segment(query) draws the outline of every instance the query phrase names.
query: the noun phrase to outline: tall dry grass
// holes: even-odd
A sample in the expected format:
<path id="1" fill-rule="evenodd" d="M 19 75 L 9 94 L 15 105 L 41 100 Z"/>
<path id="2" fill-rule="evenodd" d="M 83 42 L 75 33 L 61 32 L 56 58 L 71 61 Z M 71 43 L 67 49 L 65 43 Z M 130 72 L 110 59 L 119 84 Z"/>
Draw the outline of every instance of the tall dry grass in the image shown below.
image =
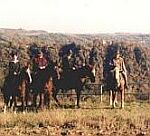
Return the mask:
<path id="1" fill-rule="evenodd" d="M 78 131 L 79 134 L 89 134 L 89 133 L 94 135 L 99 134 L 113 135 L 114 134 L 121 134 L 119 135 L 126 134 L 131 135 L 138 134 L 140 133 L 145 135 L 150 134 L 150 113 L 149 115 L 150 108 L 150 104 L 148 103 L 132 103 L 129 105 L 127 104 L 125 109 L 124 110 L 118 109 L 120 108 L 115 109 L 111 109 L 107 106 L 105 106 L 97 108 L 92 108 L 70 109 L 52 109 L 41 111 L 37 113 L 31 112 L 25 114 L 25 115 L 21 113 L 15 114 L 11 113 L 3 114 L 5 113 L 0 113 L 0 128 L 3 129 L 9 128 L 10 129 L 18 128 L 16 132 L 22 129 L 24 130 L 24 131 L 28 129 L 32 130 L 32 132 L 37 133 L 37 131 L 41 128 L 45 129 L 46 127 L 45 133 L 40 131 L 43 135 L 47 135 L 47 134 L 50 130 L 56 134 L 61 135 L 61 133 L 73 135 L 73 134 L 77 134 Z"/>

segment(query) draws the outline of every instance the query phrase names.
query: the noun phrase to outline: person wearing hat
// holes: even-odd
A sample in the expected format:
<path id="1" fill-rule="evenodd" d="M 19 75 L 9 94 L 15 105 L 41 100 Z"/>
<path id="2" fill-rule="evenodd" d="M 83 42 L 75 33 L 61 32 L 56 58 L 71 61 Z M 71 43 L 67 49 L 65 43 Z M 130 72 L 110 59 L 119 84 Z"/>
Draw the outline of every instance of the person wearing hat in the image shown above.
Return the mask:
<path id="1" fill-rule="evenodd" d="M 62 67 L 62 70 L 61 77 L 67 81 L 69 81 L 70 77 L 70 75 L 75 69 L 75 59 L 74 54 L 72 50 L 68 50 L 68 52 L 64 55 L 63 55 L 61 63 Z"/>
<path id="2" fill-rule="evenodd" d="M 36 62 L 38 66 L 39 70 L 45 69 L 48 63 L 45 57 L 44 56 L 42 51 L 41 50 L 38 54 L 38 56 Z"/>
<path id="3" fill-rule="evenodd" d="M 49 50 L 47 45 L 45 45 L 41 50 L 43 54 L 43 55 L 46 59 L 48 61 L 52 59 L 51 54 Z"/>
<path id="4" fill-rule="evenodd" d="M 69 50 L 67 54 L 63 56 L 62 61 L 62 65 L 63 71 L 66 71 L 67 72 L 71 70 L 74 70 L 75 58 L 72 50 Z"/>
<path id="5" fill-rule="evenodd" d="M 7 87 L 11 87 L 15 88 L 17 84 L 18 80 L 18 76 L 20 71 L 20 63 L 18 59 L 18 55 L 17 52 L 13 51 L 12 51 L 10 55 L 11 58 L 9 62 L 8 71 L 9 72 L 8 75 L 7 77 L 6 75 L 5 82 L 6 80 L 5 84 Z"/>
<path id="6" fill-rule="evenodd" d="M 18 59 L 18 55 L 17 52 L 12 51 L 11 56 L 11 60 L 9 62 L 9 75 L 18 75 L 20 70 L 20 63 Z"/>
<path id="7" fill-rule="evenodd" d="M 33 80 L 32 87 L 34 88 L 35 87 L 36 88 L 39 84 L 43 84 L 44 82 L 46 71 L 45 71 L 48 64 L 48 62 L 44 56 L 42 52 L 43 51 L 39 51 L 36 58 L 34 58 L 33 65 Z"/>
<path id="8" fill-rule="evenodd" d="M 118 49 L 114 55 L 113 59 L 112 60 L 112 64 L 111 62 L 112 67 L 116 68 L 117 69 L 119 70 L 115 70 L 119 72 L 117 74 L 116 72 L 116 77 L 118 77 L 117 80 L 117 84 L 119 87 L 119 75 L 121 72 L 125 80 L 125 87 L 128 88 L 127 81 L 127 72 L 125 64 L 123 59 L 120 54 L 120 52 Z"/>

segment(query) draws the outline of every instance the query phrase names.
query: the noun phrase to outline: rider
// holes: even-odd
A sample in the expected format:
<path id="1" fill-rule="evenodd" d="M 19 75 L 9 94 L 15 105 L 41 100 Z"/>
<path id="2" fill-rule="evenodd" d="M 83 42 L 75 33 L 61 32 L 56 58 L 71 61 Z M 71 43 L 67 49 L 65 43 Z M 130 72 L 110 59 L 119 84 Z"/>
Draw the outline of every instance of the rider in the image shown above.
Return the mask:
<path id="1" fill-rule="evenodd" d="M 125 79 L 125 87 L 128 88 L 127 79 L 127 72 L 123 58 L 120 56 L 120 54 L 119 50 L 117 50 L 113 58 L 111 63 L 109 64 L 114 68 L 118 68 L 119 69 L 119 73 L 117 74 L 121 73 L 122 74 L 124 79 Z M 117 84 L 119 87 L 119 77 L 117 80 Z"/>
<path id="2" fill-rule="evenodd" d="M 63 71 L 70 71 L 75 70 L 74 63 L 75 65 L 75 58 L 73 53 L 72 50 L 68 50 L 70 51 L 62 58 L 62 63 Z"/>
<path id="3" fill-rule="evenodd" d="M 12 51 L 10 55 L 11 55 L 11 58 L 9 62 L 9 70 L 8 68 L 9 73 L 7 77 L 6 78 L 6 82 L 8 86 L 13 86 L 14 88 L 17 84 L 18 79 L 17 81 L 17 79 L 20 71 L 20 63 L 18 59 L 18 55 L 16 51 Z"/>
<path id="4" fill-rule="evenodd" d="M 94 45 L 91 50 L 89 54 L 89 64 L 94 65 L 97 63 L 98 59 L 98 50 L 95 45 Z"/>
<path id="5" fill-rule="evenodd" d="M 43 55 L 47 60 L 48 61 L 49 61 L 51 57 L 50 56 L 50 51 L 48 50 L 48 46 L 46 46 L 48 45 L 44 46 L 41 50 L 43 54 Z"/>
<path id="6" fill-rule="evenodd" d="M 63 56 L 62 61 L 62 77 L 69 80 L 70 78 L 70 76 L 75 69 L 75 57 L 71 49 L 70 51 L 69 49 L 68 53 Z"/>
<path id="7" fill-rule="evenodd" d="M 11 55 L 11 59 L 9 63 L 9 75 L 17 76 L 19 74 L 20 68 L 20 63 L 18 59 L 18 55 L 17 52 L 13 51 L 12 51 Z"/>
<path id="8" fill-rule="evenodd" d="M 43 79 L 44 81 L 45 74 L 45 70 L 48 64 L 48 62 L 44 56 L 42 52 L 43 51 L 39 51 L 37 56 L 34 61 L 34 67 L 33 68 L 34 74 L 35 78 L 34 76 L 35 80 L 37 80 L 43 82 L 44 82 Z"/>

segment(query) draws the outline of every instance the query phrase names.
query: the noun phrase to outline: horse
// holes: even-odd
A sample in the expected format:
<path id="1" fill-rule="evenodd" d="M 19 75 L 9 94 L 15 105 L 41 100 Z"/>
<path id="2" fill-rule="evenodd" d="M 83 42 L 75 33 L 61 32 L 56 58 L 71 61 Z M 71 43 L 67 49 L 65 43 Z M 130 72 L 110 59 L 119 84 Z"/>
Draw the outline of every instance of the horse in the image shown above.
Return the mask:
<path id="1" fill-rule="evenodd" d="M 121 108 L 124 108 L 125 90 L 125 80 L 123 75 L 116 66 L 112 71 L 111 69 L 109 76 L 110 74 L 108 82 L 109 86 L 109 91 L 110 89 L 109 93 L 110 105 L 111 105 L 113 109 L 114 108 L 116 107 L 117 99 L 117 95 L 119 91 L 121 94 Z"/>
<path id="2" fill-rule="evenodd" d="M 48 64 L 46 68 L 41 71 L 38 72 L 37 75 L 34 76 L 33 81 L 32 87 L 33 91 L 33 107 L 37 108 L 37 96 L 40 96 L 40 100 L 38 108 L 43 109 L 45 105 L 46 106 L 49 107 L 50 102 L 50 98 L 53 88 L 53 84 L 52 77 L 55 75 L 54 66 L 50 64 Z"/>
<path id="3" fill-rule="evenodd" d="M 1 90 L 3 90 L 4 102 L 4 113 L 6 112 L 8 107 L 12 108 L 11 107 L 13 106 L 13 111 L 16 112 L 17 102 L 17 97 L 21 99 L 21 109 L 24 113 L 25 108 L 28 104 L 28 100 L 29 88 L 29 81 L 30 83 L 32 79 L 31 78 L 30 71 L 29 67 L 30 65 L 27 61 L 27 64 L 26 62 L 20 71 L 21 72 L 17 75 L 10 75 L 6 76 L 4 83 L 3 89 Z"/>
<path id="4" fill-rule="evenodd" d="M 95 82 L 95 77 L 93 73 L 92 74 L 93 69 L 89 66 L 88 65 L 84 66 L 78 69 L 69 71 L 63 74 L 65 75 L 60 77 L 62 78 L 56 80 L 55 83 L 55 88 L 52 95 L 57 104 L 60 106 L 60 103 L 57 98 L 57 93 L 58 95 L 59 90 L 67 91 L 71 89 L 75 89 L 75 90 L 77 97 L 77 107 L 80 108 L 79 99 L 80 101 L 81 90 L 83 90 L 83 86 L 85 85 L 85 82 L 87 78 L 90 78 L 91 82 Z"/>

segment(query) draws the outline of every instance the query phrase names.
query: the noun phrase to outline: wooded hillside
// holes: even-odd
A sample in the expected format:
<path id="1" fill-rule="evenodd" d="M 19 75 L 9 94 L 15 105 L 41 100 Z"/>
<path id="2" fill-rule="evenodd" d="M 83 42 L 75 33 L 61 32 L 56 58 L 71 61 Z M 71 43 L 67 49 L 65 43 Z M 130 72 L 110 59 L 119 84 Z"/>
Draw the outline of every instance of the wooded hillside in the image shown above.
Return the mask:
<path id="1" fill-rule="evenodd" d="M 82 35 L 76 34 L 67 34 L 49 33 L 45 31 L 28 31 L 21 29 L 0 29 L 0 81 L 1 81 L 0 85 L 2 85 L 3 81 L 4 78 L 7 73 L 7 67 L 9 58 L 9 54 L 13 48 L 14 48 L 18 49 L 19 53 L 20 59 L 23 60 L 29 59 L 28 51 L 28 47 L 31 45 L 36 44 L 40 47 L 47 45 L 48 45 L 49 49 L 53 55 L 53 56 L 55 60 L 58 56 L 58 50 L 64 45 L 73 42 L 75 42 L 76 45 L 81 47 L 82 49 L 87 51 L 91 49 L 94 44 L 98 49 L 99 53 L 98 57 L 99 59 L 99 63 L 97 69 L 97 83 L 102 83 L 103 77 L 103 68 L 107 53 L 109 47 L 112 40 L 119 45 L 121 49 L 121 53 L 125 60 L 125 62 L 128 72 L 128 76 L 130 87 L 131 90 L 138 91 L 149 91 L 150 87 L 150 39 L 150 35 L 138 34 L 120 34 L 122 33 L 114 34 L 102 34 L 88 35 L 80 34 Z"/>

